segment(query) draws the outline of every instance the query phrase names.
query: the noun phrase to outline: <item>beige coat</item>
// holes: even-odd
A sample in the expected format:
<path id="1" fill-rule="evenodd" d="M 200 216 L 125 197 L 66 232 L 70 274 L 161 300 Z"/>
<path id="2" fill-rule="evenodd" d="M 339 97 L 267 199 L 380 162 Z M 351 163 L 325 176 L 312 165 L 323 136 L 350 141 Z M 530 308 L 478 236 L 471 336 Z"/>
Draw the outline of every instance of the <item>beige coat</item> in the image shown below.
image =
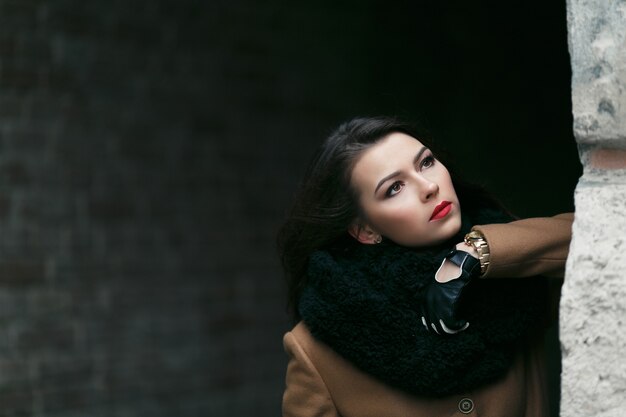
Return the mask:
<path id="1" fill-rule="evenodd" d="M 389 387 L 356 368 L 326 345 L 314 339 L 302 321 L 283 337 L 284 347 L 289 357 L 286 379 L 286 387 L 283 397 L 283 417 L 290 417 L 410 417 L 476 416 L 493 417 L 548 417 L 547 385 L 544 373 L 543 340 L 530 341 L 524 347 L 506 376 L 498 382 L 483 388 L 440 399 L 414 397 Z M 562 276 L 570 242 L 573 214 L 569 213 L 547 218 L 537 218 L 520 220 L 507 224 L 476 226 L 485 236 L 490 248 L 491 264 L 484 277 L 522 277 L 540 274 L 557 277 Z"/>

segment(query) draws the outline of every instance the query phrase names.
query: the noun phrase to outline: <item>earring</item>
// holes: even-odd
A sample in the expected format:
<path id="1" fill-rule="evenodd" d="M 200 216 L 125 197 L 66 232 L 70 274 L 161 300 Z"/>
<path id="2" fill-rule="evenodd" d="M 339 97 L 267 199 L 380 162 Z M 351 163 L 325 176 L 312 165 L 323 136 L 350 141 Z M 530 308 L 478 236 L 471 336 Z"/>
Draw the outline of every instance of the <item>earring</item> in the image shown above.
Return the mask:
<path id="1" fill-rule="evenodd" d="M 380 244 L 382 241 L 382 237 L 383 236 L 379 235 L 375 238 L 374 242 L 377 244 Z"/>

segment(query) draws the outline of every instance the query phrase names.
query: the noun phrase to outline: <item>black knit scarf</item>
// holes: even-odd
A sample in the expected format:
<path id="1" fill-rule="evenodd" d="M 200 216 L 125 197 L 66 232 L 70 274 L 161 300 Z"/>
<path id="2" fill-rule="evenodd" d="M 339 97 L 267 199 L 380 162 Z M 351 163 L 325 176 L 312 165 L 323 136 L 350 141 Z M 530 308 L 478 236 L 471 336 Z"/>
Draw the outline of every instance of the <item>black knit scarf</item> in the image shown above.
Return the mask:
<path id="1" fill-rule="evenodd" d="M 310 259 L 307 285 L 300 299 L 299 312 L 313 335 L 359 368 L 391 386 L 418 396 L 438 397 L 465 392 L 496 381 L 510 368 L 516 351 L 541 320 L 545 311 L 546 281 L 540 277 L 511 279 L 474 279 L 460 311 L 471 324 L 467 330 L 453 336 L 441 336 L 425 330 L 421 322 L 420 306 L 422 289 L 432 280 L 447 251 L 475 224 L 501 223 L 511 220 L 506 214 L 491 210 L 482 210 L 472 215 L 464 215 L 462 228 L 458 235 L 439 247 L 418 251 L 386 242 L 376 245 L 366 245 L 344 242 L 340 248 L 314 252 Z"/>

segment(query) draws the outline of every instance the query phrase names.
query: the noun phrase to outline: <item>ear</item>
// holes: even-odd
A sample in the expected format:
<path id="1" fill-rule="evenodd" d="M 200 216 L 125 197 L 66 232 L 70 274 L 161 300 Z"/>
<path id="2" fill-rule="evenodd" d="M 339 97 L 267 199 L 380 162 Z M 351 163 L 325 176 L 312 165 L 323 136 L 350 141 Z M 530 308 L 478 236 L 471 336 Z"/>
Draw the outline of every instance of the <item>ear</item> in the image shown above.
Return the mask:
<path id="1" fill-rule="evenodd" d="M 361 243 L 364 244 L 375 244 L 380 237 L 380 234 L 376 233 L 369 225 L 363 225 L 359 222 L 355 222 L 349 227 L 348 232 L 351 236 Z"/>

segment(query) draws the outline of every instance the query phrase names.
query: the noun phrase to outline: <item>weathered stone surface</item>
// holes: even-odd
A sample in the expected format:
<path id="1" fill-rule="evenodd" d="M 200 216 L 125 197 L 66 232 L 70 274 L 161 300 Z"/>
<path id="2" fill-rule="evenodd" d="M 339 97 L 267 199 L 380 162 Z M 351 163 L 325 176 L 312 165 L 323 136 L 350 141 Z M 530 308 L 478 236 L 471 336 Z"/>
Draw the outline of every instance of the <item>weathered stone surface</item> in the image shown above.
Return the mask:
<path id="1" fill-rule="evenodd" d="M 569 43 L 572 66 L 572 93 L 574 120 L 574 131 L 579 147 L 584 172 L 577 186 L 575 195 L 576 217 L 561 300 L 560 333 L 563 355 L 561 417 L 586 416 L 618 417 L 626 415 L 626 359 L 624 355 L 626 348 L 626 206 L 626 85 L 626 2 L 615 0 L 567 0 Z"/>
<path id="2" fill-rule="evenodd" d="M 569 45 L 572 67 L 572 100 L 574 116 L 574 132 L 579 143 L 593 143 L 600 142 L 619 147 L 626 146 L 623 142 L 626 136 L 626 2 L 618 0 L 567 0 L 568 11 Z"/>
<path id="3" fill-rule="evenodd" d="M 560 332 L 563 354 L 561 416 L 600 415 L 626 415 L 626 407 L 623 394 L 626 390 L 626 361 L 623 356 L 626 342 L 626 276 L 623 271 L 626 264 L 626 219 L 624 215 L 626 204 L 626 169 L 609 173 L 588 172 L 578 185 L 576 192 L 576 219 L 573 230 L 574 235 L 562 294 Z"/>

